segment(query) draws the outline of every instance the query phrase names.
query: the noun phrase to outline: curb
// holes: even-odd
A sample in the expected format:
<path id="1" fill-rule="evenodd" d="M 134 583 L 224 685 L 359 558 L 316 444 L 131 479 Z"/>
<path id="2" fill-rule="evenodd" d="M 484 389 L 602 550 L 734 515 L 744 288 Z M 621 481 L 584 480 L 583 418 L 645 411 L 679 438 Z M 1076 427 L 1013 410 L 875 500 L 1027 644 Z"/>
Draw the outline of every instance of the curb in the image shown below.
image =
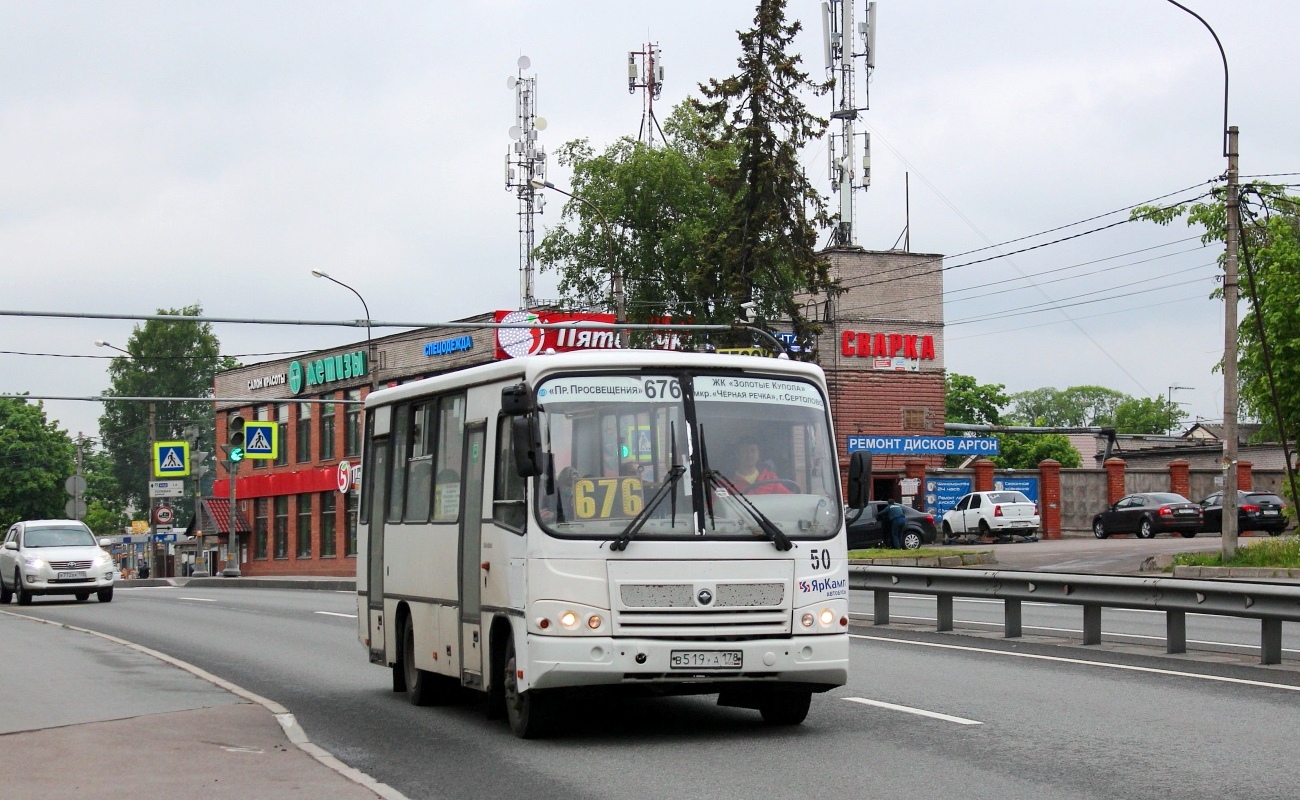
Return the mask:
<path id="1" fill-rule="evenodd" d="M 995 554 L 991 552 L 984 553 L 964 553 L 960 555 L 933 557 L 848 559 L 849 566 L 895 566 L 918 567 L 948 567 L 957 568 L 969 566 L 980 566 L 998 563 Z"/>
<path id="2" fill-rule="evenodd" d="M 132 579 L 115 581 L 113 585 L 128 588 L 165 588 L 180 587 L 209 588 L 233 588 L 290 589 L 356 592 L 356 582 L 355 578 L 328 578 L 312 579 L 268 577 L 264 578 L 168 578 Z"/>
<path id="3" fill-rule="evenodd" d="M 406 796 L 394 788 L 344 763 L 327 751 L 311 742 L 293 714 L 281 704 L 252 692 L 189 663 L 150 648 L 114 636 L 89 629 L 0 609 L 0 614 L 12 617 L 50 625 L 98 637 L 150 656 L 178 668 L 248 701 L 262 706 L 274 716 L 290 742 L 325 766 L 386 800 L 410 800 Z M 164 582 L 158 585 L 169 585 Z"/>
<path id="4" fill-rule="evenodd" d="M 1294 568 L 1246 567 L 1180 566 L 1174 566 L 1173 571 L 1173 578 L 1221 579 L 1300 579 L 1300 569 Z"/>

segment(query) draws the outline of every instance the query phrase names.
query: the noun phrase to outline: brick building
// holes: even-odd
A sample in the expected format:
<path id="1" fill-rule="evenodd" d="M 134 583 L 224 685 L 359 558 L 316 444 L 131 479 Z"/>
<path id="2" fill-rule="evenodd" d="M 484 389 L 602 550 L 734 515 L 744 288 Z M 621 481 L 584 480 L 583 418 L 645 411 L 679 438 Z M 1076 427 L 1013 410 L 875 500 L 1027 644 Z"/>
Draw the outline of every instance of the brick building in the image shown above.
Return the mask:
<path id="1" fill-rule="evenodd" d="M 362 402 L 372 387 L 385 387 L 557 345 L 557 334 L 515 329 L 501 333 L 489 328 L 426 328 L 294 357 L 256 364 L 219 374 L 214 381 L 214 396 L 239 400 L 217 401 L 216 441 L 226 443 L 229 417 L 277 422 L 278 452 L 274 460 L 245 460 L 236 467 L 238 524 L 241 531 L 239 563 L 243 575 L 292 574 L 338 576 L 355 574 L 357 485 L 362 449 Z M 830 301 L 809 298 L 809 305 L 824 322 L 816 347 L 817 358 L 827 374 L 842 463 L 847 465 L 848 435 L 943 435 L 944 416 L 942 256 L 840 248 L 826 253 L 833 277 L 840 279 L 848 291 Z M 898 454 L 875 457 L 874 495 L 895 494 L 907 459 Z M 211 569 L 220 570 L 231 550 L 224 533 L 208 529 L 205 541 Z M 578 346 L 608 346 L 609 332 L 571 333 L 565 341 Z M 222 460 L 213 492 L 214 498 L 228 498 L 229 483 Z M 510 312 L 495 312 L 468 318 L 467 322 L 493 321 Z M 926 466 L 942 466 L 942 456 L 924 458 Z M 304 399 L 334 402 L 299 403 Z"/>

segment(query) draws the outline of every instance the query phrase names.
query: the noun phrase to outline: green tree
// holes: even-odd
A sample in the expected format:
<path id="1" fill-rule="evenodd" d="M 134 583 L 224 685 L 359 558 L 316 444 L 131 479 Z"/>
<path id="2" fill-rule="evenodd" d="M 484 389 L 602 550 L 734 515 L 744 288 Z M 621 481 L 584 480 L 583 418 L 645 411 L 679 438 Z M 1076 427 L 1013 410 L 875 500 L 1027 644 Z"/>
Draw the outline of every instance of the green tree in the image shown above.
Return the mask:
<path id="1" fill-rule="evenodd" d="M 1072 468 L 1081 466 L 1081 458 L 1079 452 L 1071 444 L 1067 436 L 1060 434 L 1040 434 L 1020 433 L 1018 434 L 998 434 L 1000 454 L 990 459 L 1001 469 L 1037 469 L 1039 462 L 1049 458 L 1059 461 L 1063 467 Z"/>
<path id="2" fill-rule="evenodd" d="M 700 85 L 704 100 L 694 101 L 713 146 L 735 154 L 735 167 L 718 181 L 729 202 L 720 225 L 709 239 L 697 291 L 711 301 L 709 321 L 729 321 L 742 315 L 742 304 L 753 302 L 760 319 L 791 319 L 796 335 L 803 336 L 817 329 L 814 321 L 805 318 L 795 296 L 802 294 L 833 294 L 838 288 L 829 276 L 827 261 L 816 254 L 817 228 L 829 226 L 824 200 L 808 179 L 799 159 L 802 147 L 825 132 L 826 121 L 807 112 L 802 93 L 823 94 L 830 84 L 812 82 L 800 66 L 801 58 L 789 50 L 801 24 L 785 20 L 785 0 L 760 0 L 752 29 L 739 33 L 741 49 L 737 75 Z"/>
<path id="3" fill-rule="evenodd" d="M 119 485 L 114 473 L 112 457 L 104 450 L 96 447 L 86 438 L 78 442 L 82 452 L 82 473 L 88 483 L 85 495 L 87 512 L 83 520 L 98 536 L 118 535 L 129 522 Z"/>
<path id="4" fill-rule="evenodd" d="M 109 369 L 111 388 L 102 393 L 106 397 L 151 396 L 184 398 L 211 397 L 214 373 L 239 366 L 233 358 L 220 356 L 218 340 L 209 324 L 190 321 L 168 322 L 153 320 L 135 328 L 125 347 L 128 354 L 112 359 Z M 118 502 L 140 509 L 148 507 L 148 482 L 152 480 L 149 429 L 150 402 L 106 400 L 100 422 L 101 437 L 112 463 L 112 471 L 118 485 Z M 201 434 L 197 449 L 213 452 L 214 411 L 208 402 L 154 402 L 156 439 L 162 441 L 182 439 L 185 426 L 195 424 Z M 158 310 L 159 315 L 199 316 L 203 311 L 198 304 L 178 309 Z M 182 514 L 189 505 L 178 503 Z"/>
<path id="5" fill-rule="evenodd" d="M 1055 427 L 1073 427 L 1110 426 L 1114 424 L 1115 410 L 1119 404 L 1132 398 L 1123 392 L 1098 386 L 1082 385 L 1060 390 L 1050 387 L 1046 387 L 1014 394 L 1011 398 L 1012 409 L 1009 416 L 1019 424 Z"/>
<path id="6" fill-rule="evenodd" d="M 607 307 L 611 270 L 621 272 L 629 321 L 640 322 L 663 315 L 712 320 L 717 300 L 701 290 L 706 245 L 730 206 L 719 186 L 723 177 L 735 168 L 734 152 L 728 149 L 707 147 L 700 128 L 698 113 L 688 102 L 676 107 L 665 122 L 665 143 L 658 148 L 624 137 L 597 155 L 586 140 L 569 141 L 557 151 L 559 163 L 571 169 L 573 193 L 592 205 L 574 199 L 566 202 L 561 219 L 574 224 L 552 228 L 535 251 L 543 271 L 555 270 L 560 276 L 559 289 L 566 304 L 584 308 Z M 600 209 L 608 223 L 608 238 L 604 222 L 591 206 Z"/>
<path id="7" fill-rule="evenodd" d="M 1001 409 L 1007 405 L 1011 399 L 1005 392 L 1005 384 L 978 384 L 974 377 L 949 372 L 946 376 L 945 419 L 949 422 L 995 425 L 1001 424 Z"/>
<path id="8" fill-rule="evenodd" d="M 0 398 L 0 528 L 6 528 L 14 522 L 24 519 L 63 518 L 67 496 L 64 485 L 67 478 L 74 473 L 73 444 L 66 431 L 59 428 L 55 422 L 47 421 L 43 405 L 39 402 L 32 403 L 20 398 Z"/>
<path id="9" fill-rule="evenodd" d="M 1178 427 L 1186 416 L 1178 404 L 1169 402 L 1164 398 L 1129 398 L 1116 405 L 1112 424 L 1118 433 L 1135 434 L 1164 434 Z"/>
<path id="10" fill-rule="evenodd" d="M 1239 394 L 1245 415 L 1262 421 L 1261 439 L 1280 442 L 1282 435 L 1293 441 L 1300 429 L 1300 302 L 1300 197 L 1287 194 L 1282 187 L 1265 184 L 1249 184 L 1242 187 L 1241 293 L 1250 304 L 1237 327 Z M 1181 217 L 1190 226 L 1204 227 L 1203 244 L 1225 241 L 1225 209 L 1221 195 L 1210 201 L 1167 207 L 1139 207 L 1132 212 L 1132 217 L 1167 225 Z M 1273 384 L 1276 388 L 1282 428 L 1279 432 L 1265 359 L 1265 340 L 1270 352 Z M 1210 296 L 1222 298 L 1222 290 L 1217 288 Z"/>

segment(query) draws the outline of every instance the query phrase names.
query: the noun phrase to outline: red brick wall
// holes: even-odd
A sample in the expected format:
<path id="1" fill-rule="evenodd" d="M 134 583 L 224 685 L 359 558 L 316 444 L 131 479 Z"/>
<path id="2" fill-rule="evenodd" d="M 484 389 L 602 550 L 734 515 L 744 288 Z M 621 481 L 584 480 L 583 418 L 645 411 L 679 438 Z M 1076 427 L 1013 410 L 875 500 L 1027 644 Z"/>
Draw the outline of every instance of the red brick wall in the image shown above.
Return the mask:
<path id="1" fill-rule="evenodd" d="M 1190 498 L 1190 462 L 1180 459 L 1168 463 L 1169 471 L 1170 491 L 1177 494 Z"/>
<path id="2" fill-rule="evenodd" d="M 846 436 L 859 434 L 944 436 L 945 382 L 942 372 L 905 372 L 826 369 L 838 448 L 844 460 L 841 467 L 847 468 Z M 905 470 L 906 462 L 916 456 L 884 455 L 873 457 L 873 471 Z M 904 409 L 924 409 L 923 427 L 916 429 L 904 429 Z M 922 458 L 928 468 L 944 467 L 944 459 L 941 455 Z"/>
<path id="3" fill-rule="evenodd" d="M 1103 462 L 1107 477 L 1107 500 L 1108 504 L 1113 504 L 1126 495 L 1125 482 L 1126 463 L 1123 459 L 1112 458 Z"/>
<path id="4" fill-rule="evenodd" d="M 1060 462 L 1053 459 L 1047 459 L 1039 463 L 1040 487 L 1039 509 L 1041 534 L 1043 539 L 1061 539 L 1061 499 Z"/>

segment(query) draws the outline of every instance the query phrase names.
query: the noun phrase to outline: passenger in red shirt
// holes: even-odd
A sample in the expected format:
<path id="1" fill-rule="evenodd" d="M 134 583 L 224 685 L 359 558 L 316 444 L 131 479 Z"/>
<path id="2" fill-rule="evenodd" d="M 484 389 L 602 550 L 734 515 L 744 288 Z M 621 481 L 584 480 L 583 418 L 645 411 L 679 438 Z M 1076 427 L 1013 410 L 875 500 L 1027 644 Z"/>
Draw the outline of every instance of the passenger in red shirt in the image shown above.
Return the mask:
<path id="1" fill-rule="evenodd" d="M 761 467 L 761 450 L 757 440 L 749 437 L 738 440 L 735 459 L 736 466 L 730 479 L 743 494 L 788 494 L 792 492 L 775 473 Z"/>

